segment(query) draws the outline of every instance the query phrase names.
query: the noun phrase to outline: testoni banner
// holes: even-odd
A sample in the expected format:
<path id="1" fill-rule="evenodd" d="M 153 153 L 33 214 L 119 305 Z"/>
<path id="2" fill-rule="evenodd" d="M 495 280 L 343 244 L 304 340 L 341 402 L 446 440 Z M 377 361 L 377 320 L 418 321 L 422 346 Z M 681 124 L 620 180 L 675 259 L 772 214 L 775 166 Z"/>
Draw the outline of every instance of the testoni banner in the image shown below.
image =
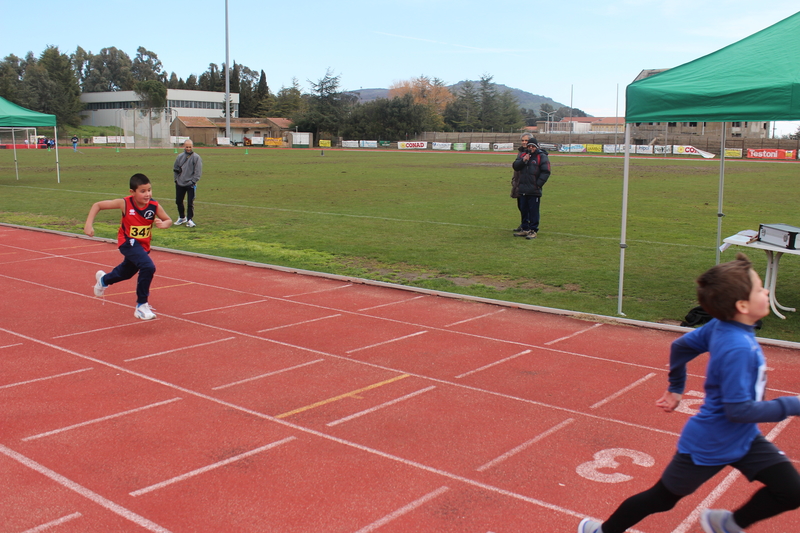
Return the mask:
<path id="1" fill-rule="evenodd" d="M 378 144 L 377 140 L 361 140 L 358 145 L 362 148 L 377 148 Z"/>
<path id="2" fill-rule="evenodd" d="M 459 151 L 463 151 L 467 150 L 467 143 L 453 143 L 453 150 Z"/>
<path id="3" fill-rule="evenodd" d="M 230 145 L 230 138 L 224 137 L 217 137 L 216 139 L 217 145 Z"/>
<path id="4" fill-rule="evenodd" d="M 651 145 L 636 145 L 636 149 L 635 153 L 638 154 L 652 154 L 654 153 L 653 146 Z"/>
<path id="5" fill-rule="evenodd" d="M 351 140 L 343 140 L 342 143 L 342 147 L 345 148 L 358 148 L 359 146 L 359 141 Z"/>
<path id="6" fill-rule="evenodd" d="M 716 156 L 711 153 L 703 151 L 692 146 L 684 145 L 673 145 L 673 154 L 690 155 L 699 155 L 705 158 L 713 158 Z"/>
<path id="7" fill-rule="evenodd" d="M 322 147 L 331 147 L 331 140 L 320 140 L 319 142 L 319 146 Z"/>
<path id="8" fill-rule="evenodd" d="M 598 144 L 587 144 L 586 146 L 586 150 L 587 152 L 600 153 L 602 152 L 602 145 Z"/>
<path id="9" fill-rule="evenodd" d="M 656 145 L 652 148 L 654 148 L 654 153 L 657 154 L 671 154 L 672 152 L 672 146 L 670 145 Z"/>
<path id="10" fill-rule="evenodd" d="M 747 149 L 747 158 L 772 159 L 796 159 L 796 150 L 773 149 L 769 149 Z"/>
<path id="11" fill-rule="evenodd" d="M 725 148 L 725 156 L 726 158 L 731 157 L 737 157 L 739 158 L 743 157 L 743 149 L 741 148 Z"/>
<path id="12" fill-rule="evenodd" d="M 112 144 L 119 143 L 123 143 L 124 141 L 124 137 L 122 136 L 107 136 L 107 143 Z M 181 144 L 183 144 L 183 141 L 181 141 Z"/>
<path id="13" fill-rule="evenodd" d="M 472 151 L 488 151 L 490 146 L 490 143 L 470 143 L 469 148 Z"/>
<path id="14" fill-rule="evenodd" d="M 513 151 L 513 147 L 514 147 L 513 143 L 495 143 L 491 146 L 493 146 L 493 151 Z"/>
<path id="15" fill-rule="evenodd" d="M 92 137 L 92 143 L 95 144 L 106 144 L 107 142 L 107 138 L 105 137 L 101 137 L 97 136 L 99 137 Z"/>
<path id="16" fill-rule="evenodd" d="M 398 149 L 427 149 L 427 141 L 399 141 L 398 144 Z"/>
<path id="17" fill-rule="evenodd" d="M 542 148 L 548 151 L 558 151 L 559 149 L 559 145 L 552 143 L 547 143 L 541 142 L 543 143 L 539 143 L 540 148 Z"/>
<path id="18" fill-rule="evenodd" d="M 261 136 L 257 137 L 253 137 L 250 142 L 254 145 L 263 145 L 264 143 L 264 137 L 259 137 Z"/>
<path id="19" fill-rule="evenodd" d="M 432 149 L 437 150 L 451 150 L 452 144 L 453 143 L 433 142 L 432 143 Z"/>

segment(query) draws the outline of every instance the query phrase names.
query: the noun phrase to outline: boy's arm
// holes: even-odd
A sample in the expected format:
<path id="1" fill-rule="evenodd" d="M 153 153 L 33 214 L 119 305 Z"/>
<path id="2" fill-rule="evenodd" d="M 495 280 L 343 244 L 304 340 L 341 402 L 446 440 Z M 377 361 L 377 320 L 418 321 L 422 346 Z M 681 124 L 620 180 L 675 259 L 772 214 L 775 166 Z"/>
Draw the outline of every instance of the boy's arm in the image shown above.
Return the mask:
<path id="1" fill-rule="evenodd" d="M 725 403 L 725 414 L 729 421 L 740 423 L 780 422 L 789 416 L 796 416 L 800 415 L 800 398 L 793 396 L 787 396 L 768 401 L 751 401 L 739 403 Z"/>
<path id="2" fill-rule="evenodd" d="M 173 222 L 169 216 L 159 203 L 156 213 L 157 219 L 153 222 L 158 228 L 162 229 L 166 229 L 171 226 Z"/>
<path id="3" fill-rule="evenodd" d="M 125 200 L 121 198 L 119 199 L 109 200 L 97 202 L 91 207 L 84 226 L 84 233 L 90 237 L 94 236 L 93 222 L 98 212 L 102 210 L 115 209 L 124 210 L 125 204 Z"/>
<path id="4" fill-rule="evenodd" d="M 670 357 L 670 362 L 669 383 L 668 392 L 682 395 L 684 391 L 686 379 L 686 365 L 699 355 L 708 351 L 708 343 L 706 334 L 711 332 L 715 324 L 715 319 L 702 327 L 688 333 L 673 342 L 671 346 Z"/>

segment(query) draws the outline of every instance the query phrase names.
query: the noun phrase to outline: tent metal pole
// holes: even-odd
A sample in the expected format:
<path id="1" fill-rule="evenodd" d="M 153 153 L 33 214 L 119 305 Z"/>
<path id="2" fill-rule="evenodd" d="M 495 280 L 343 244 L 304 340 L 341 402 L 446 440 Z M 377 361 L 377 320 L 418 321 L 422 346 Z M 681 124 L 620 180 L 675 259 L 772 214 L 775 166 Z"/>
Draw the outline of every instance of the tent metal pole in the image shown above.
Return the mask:
<path id="1" fill-rule="evenodd" d="M 618 297 L 618 315 L 625 316 L 622 310 L 623 292 L 625 251 L 627 247 L 626 240 L 627 210 L 628 188 L 629 179 L 630 161 L 631 127 L 629 123 L 626 123 L 625 134 L 623 186 L 622 219 L 621 224 L 620 249 L 620 263 Z"/>
<path id="2" fill-rule="evenodd" d="M 60 165 L 59 161 L 58 142 L 57 126 L 54 125 L 55 148 L 56 163 L 57 177 L 57 182 L 60 183 Z"/>
<path id="3" fill-rule="evenodd" d="M 16 173 L 16 180 L 19 180 L 18 166 L 17 155 L 16 147 L 15 134 L 15 130 L 12 126 L 12 144 L 14 152 L 15 171 Z"/>
<path id="4" fill-rule="evenodd" d="M 723 202 L 724 183 L 725 163 L 725 152 L 726 122 L 723 122 L 721 126 L 721 139 L 719 181 L 718 200 L 718 211 L 717 215 L 718 219 L 717 230 L 716 253 L 716 264 L 720 264 L 722 224 L 722 218 L 725 216 L 722 210 Z"/>

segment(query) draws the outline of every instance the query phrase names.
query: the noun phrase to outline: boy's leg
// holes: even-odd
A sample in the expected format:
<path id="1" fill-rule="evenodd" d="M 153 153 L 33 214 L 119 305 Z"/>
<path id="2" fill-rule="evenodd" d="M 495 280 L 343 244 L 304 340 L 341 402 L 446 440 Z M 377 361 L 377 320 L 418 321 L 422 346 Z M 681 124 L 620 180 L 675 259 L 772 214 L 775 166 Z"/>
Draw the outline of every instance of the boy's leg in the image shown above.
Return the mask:
<path id="1" fill-rule="evenodd" d="M 148 299 L 150 286 L 156 269 L 154 264 L 148 253 L 143 248 L 139 242 L 132 239 L 130 239 L 120 246 L 119 250 L 126 258 L 124 262 L 116 268 L 112 273 L 105 276 L 104 281 L 108 284 L 111 276 L 119 269 L 124 270 L 125 277 L 119 279 L 130 279 L 137 272 L 139 273 L 136 292 L 137 294 L 137 304 L 147 303 Z"/>

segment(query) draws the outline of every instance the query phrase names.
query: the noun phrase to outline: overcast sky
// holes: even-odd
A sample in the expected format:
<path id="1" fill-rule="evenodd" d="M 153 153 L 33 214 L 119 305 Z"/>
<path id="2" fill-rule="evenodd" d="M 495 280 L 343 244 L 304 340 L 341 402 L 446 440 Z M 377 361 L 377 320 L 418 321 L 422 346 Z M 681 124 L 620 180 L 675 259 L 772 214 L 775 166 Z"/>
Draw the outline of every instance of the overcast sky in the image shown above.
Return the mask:
<path id="1" fill-rule="evenodd" d="M 644 69 L 674 67 L 733 43 L 799 11 L 797 0 L 771 0 L 763 4 L 746 0 L 564 0 L 559 2 L 403 0 L 254 1 L 228 0 L 230 60 L 265 73 L 273 93 L 297 79 L 304 91 L 330 69 L 341 78 L 341 89 L 387 88 L 394 82 L 423 75 L 440 78 L 448 84 L 492 74 L 495 82 L 570 104 L 594 116 L 614 116 L 623 116 L 625 87 Z M 183 79 L 207 71 L 209 63 L 225 63 L 225 0 L 196 0 L 187 2 L 142 0 L 126 3 L 92 0 L 73 2 L 42 0 L 35 2 L 4 2 L 0 19 L 0 54 L 23 56 L 31 51 L 38 57 L 48 44 L 58 46 L 61 52 L 70 54 L 79 46 L 93 53 L 115 45 L 133 58 L 139 45 L 157 54 L 168 74 L 174 72 Z M 787 125 L 778 130 L 795 130 L 797 126 Z"/>

